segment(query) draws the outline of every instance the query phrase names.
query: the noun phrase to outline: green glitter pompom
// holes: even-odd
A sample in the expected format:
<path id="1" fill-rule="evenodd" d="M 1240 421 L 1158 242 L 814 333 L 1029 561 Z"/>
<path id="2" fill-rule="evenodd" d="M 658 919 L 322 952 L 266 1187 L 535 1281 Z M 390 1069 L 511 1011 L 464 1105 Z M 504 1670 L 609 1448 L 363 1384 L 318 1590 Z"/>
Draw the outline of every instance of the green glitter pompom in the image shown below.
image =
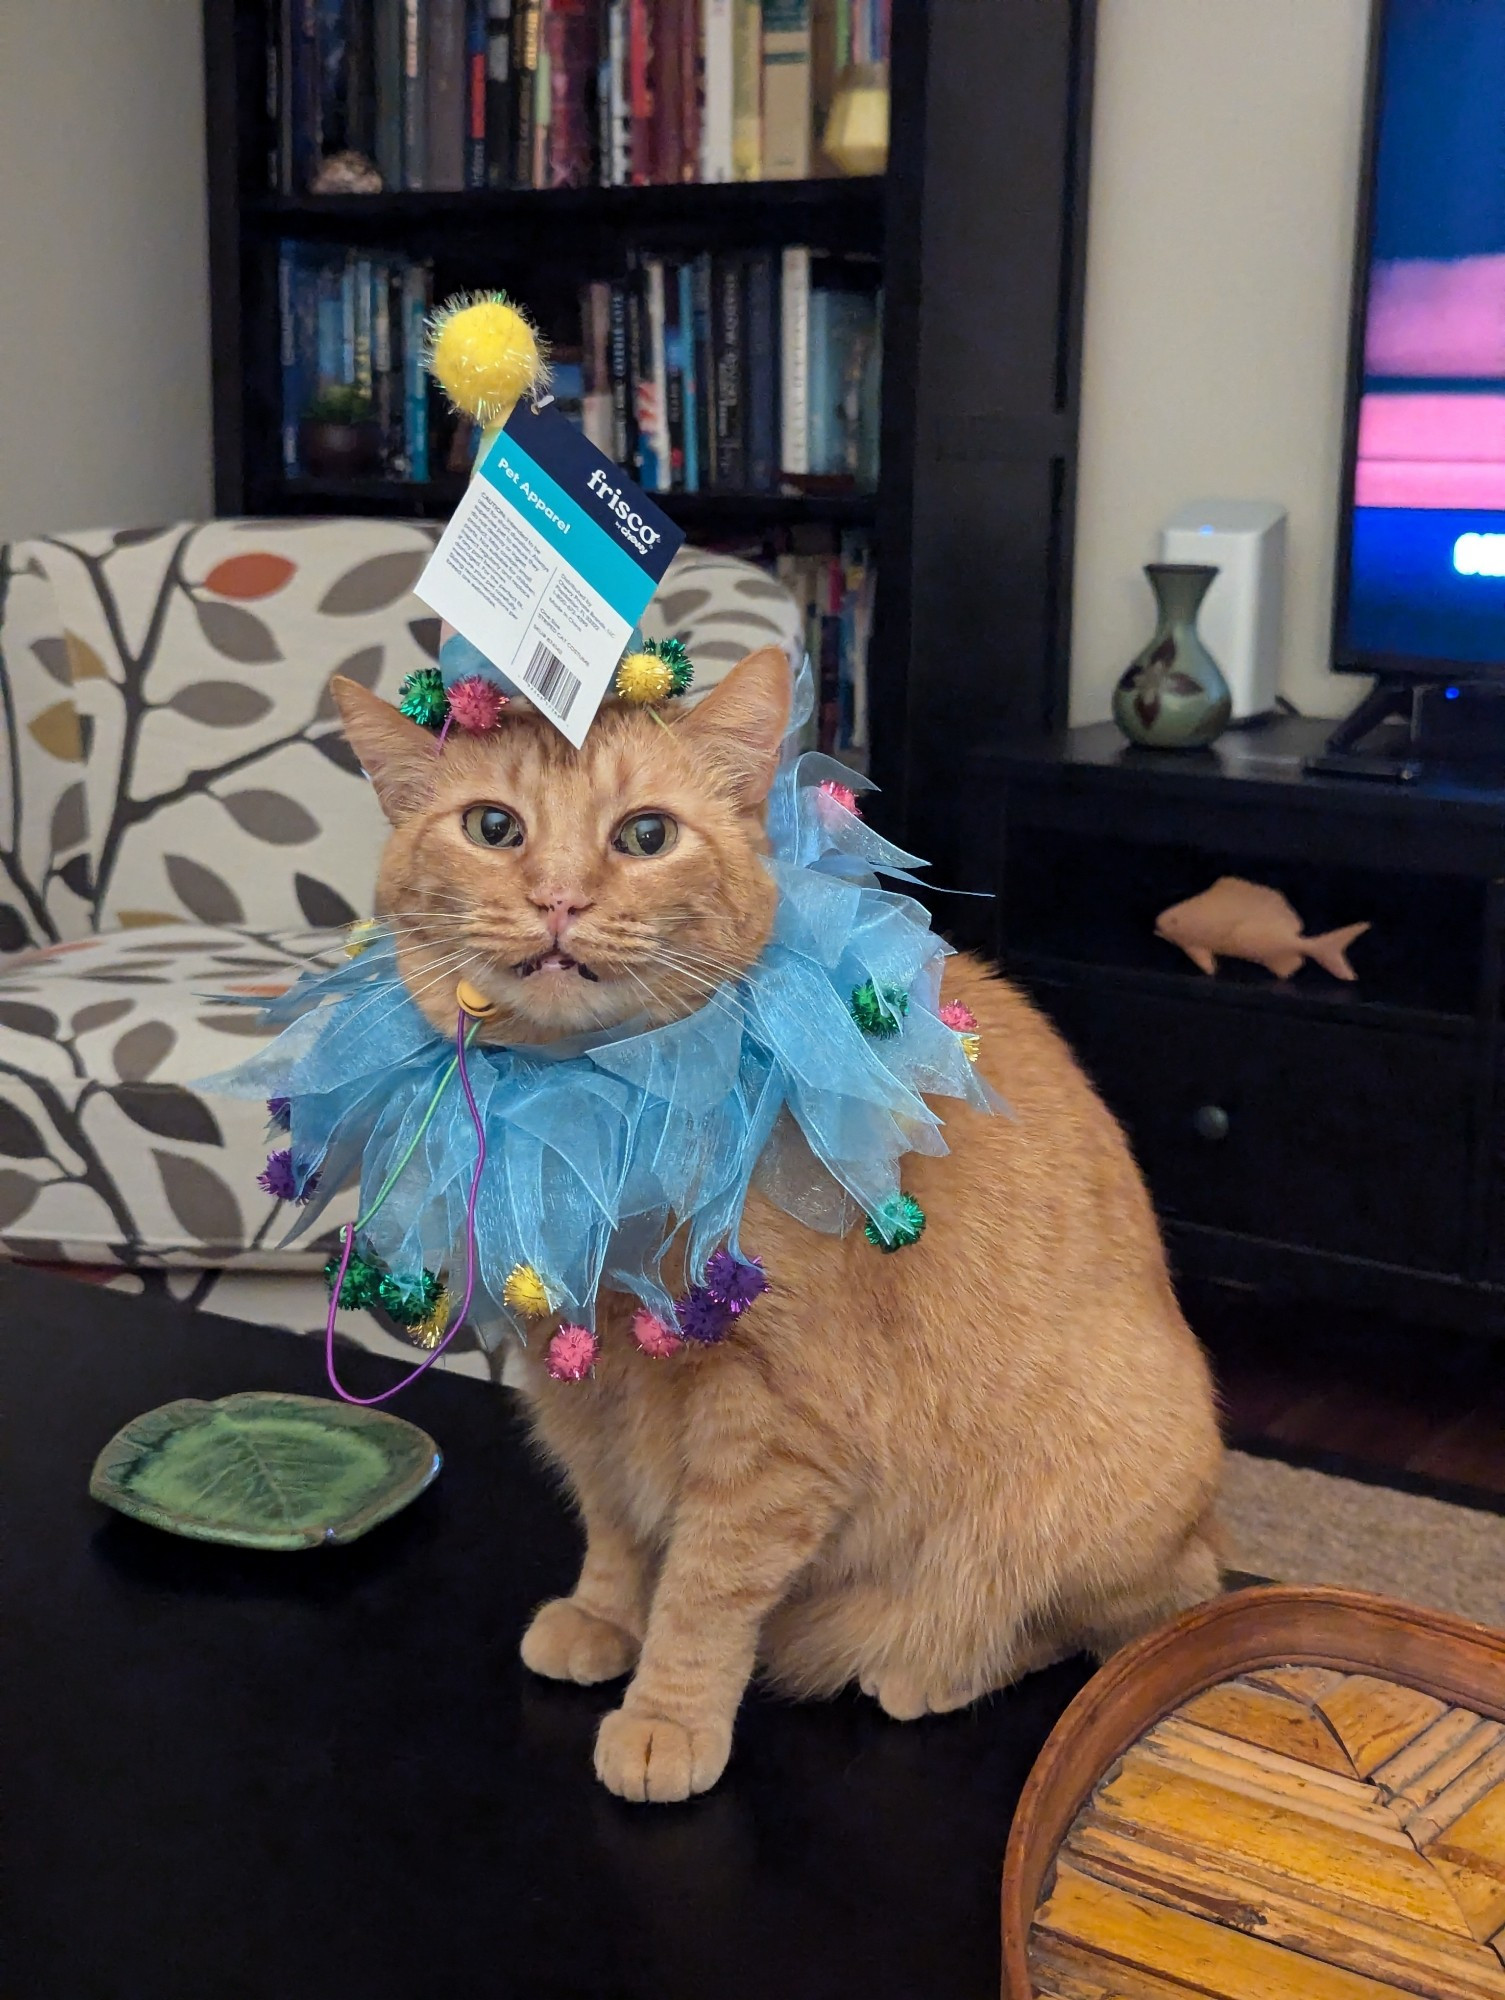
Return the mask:
<path id="1" fill-rule="evenodd" d="M 403 715 L 423 727 L 433 729 L 443 725 L 447 711 L 447 702 L 441 671 L 431 667 L 413 671 L 400 683 L 398 707 Z"/>
<path id="2" fill-rule="evenodd" d="M 367 1310 L 376 1302 L 383 1275 L 381 1267 L 355 1252 L 350 1259 L 340 1286 L 339 1307 L 346 1310 Z M 332 1290 L 339 1273 L 339 1257 L 334 1257 L 326 1264 L 324 1273 L 326 1285 Z"/>
<path id="3" fill-rule="evenodd" d="M 864 1233 L 871 1244 L 887 1252 L 910 1246 L 919 1240 L 926 1226 L 925 1212 L 915 1198 L 909 1194 L 899 1193 L 886 1200 L 866 1224 Z"/>
<path id="4" fill-rule="evenodd" d="M 645 650 L 655 654 L 669 668 L 672 684 L 672 694 L 676 696 L 683 695 L 691 686 L 694 670 L 683 640 L 672 638 L 657 644 L 651 641 L 645 642 Z"/>
<path id="5" fill-rule="evenodd" d="M 907 994 L 902 988 L 886 985 L 880 989 L 869 979 L 853 989 L 850 1004 L 853 1017 L 864 1033 L 877 1037 L 889 1037 L 898 1033 L 909 1003 Z"/>
<path id="6" fill-rule="evenodd" d="M 443 1288 L 440 1280 L 427 1270 L 414 1273 L 388 1273 L 382 1276 L 376 1289 L 377 1302 L 399 1326 L 411 1327 L 428 1318 L 439 1301 Z"/>

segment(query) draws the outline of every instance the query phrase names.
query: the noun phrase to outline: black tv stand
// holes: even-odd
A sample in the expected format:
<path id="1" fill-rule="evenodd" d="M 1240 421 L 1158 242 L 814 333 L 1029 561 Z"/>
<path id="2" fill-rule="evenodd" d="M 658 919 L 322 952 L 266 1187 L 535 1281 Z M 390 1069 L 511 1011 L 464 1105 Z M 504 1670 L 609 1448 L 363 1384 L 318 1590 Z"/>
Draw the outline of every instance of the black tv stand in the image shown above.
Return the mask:
<path id="1" fill-rule="evenodd" d="M 1231 731 L 1195 758 L 1129 746 L 1111 723 L 1040 742 L 979 746 L 966 765 L 964 806 L 976 830 L 977 885 L 994 887 L 989 944 L 1057 1021 L 1132 1139 L 1182 1274 L 1505 1337 L 1505 876 L 1505 790 L 1488 770 L 1427 766 L 1412 785 L 1366 785 L 1303 774 L 1333 725 L 1313 718 L 1280 718 L 1255 731 Z M 1356 980 L 1342 983 L 1309 961 L 1288 981 L 1238 958 L 1223 958 L 1213 978 L 1155 932 L 1158 914 L 1226 875 L 1243 877 L 1284 894 L 1309 937 L 1364 920 L 1372 926 L 1349 950 Z M 1438 682 L 1447 719 L 1467 705 Z"/>
<path id="2" fill-rule="evenodd" d="M 1321 752 L 1304 760 L 1304 768 L 1315 775 L 1372 778 L 1399 783 L 1413 783 L 1421 772 L 1421 762 L 1415 754 L 1415 700 L 1418 684 L 1409 677 L 1380 675 L 1356 708 L 1331 731 Z M 1360 747 L 1375 730 L 1398 717 L 1404 717 L 1407 725 L 1402 756 Z"/>
<path id="3" fill-rule="evenodd" d="M 1357 750 L 1363 739 L 1384 722 L 1401 715 L 1410 716 L 1417 684 L 1412 678 L 1381 675 L 1352 712 L 1333 729 L 1326 740 L 1326 755 L 1337 756 Z"/>

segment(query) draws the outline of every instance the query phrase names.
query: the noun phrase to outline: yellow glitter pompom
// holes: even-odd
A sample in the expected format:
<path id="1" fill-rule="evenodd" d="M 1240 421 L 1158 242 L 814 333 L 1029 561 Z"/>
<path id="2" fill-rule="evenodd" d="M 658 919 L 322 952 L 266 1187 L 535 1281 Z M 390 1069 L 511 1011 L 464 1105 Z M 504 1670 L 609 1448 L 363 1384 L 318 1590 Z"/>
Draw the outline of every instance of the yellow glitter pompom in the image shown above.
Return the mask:
<path id="1" fill-rule="evenodd" d="M 973 1032 L 965 1032 L 959 1038 L 963 1052 L 970 1063 L 976 1064 L 980 1057 L 981 1039 L 980 1034 Z"/>
<path id="2" fill-rule="evenodd" d="M 440 308 L 430 319 L 425 359 L 429 370 L 455 409 L 489 428 L 505 422 L 522 395 L 543 389 L 549 374 L 537 335 L 525 316 L 500 292 L 461 295 Z"/>
<path id="3" fill-rule="evenodd" d="M 358 957 L 371 948 L 379 941 L 382 933 L 382 924 L 374 918 L 357 921 L 348 927 L 344 949 L 347 957 L 353 959 Z"/>
<path id="4" fill-rule="evenodd" d="M 647 705 L 667 698 L 674 690 L 674 677 L 670 663 L 649 652 L 638 652 L 626 656 L 619 665 L 615 679 L 615 691 L 621 699 L 636 705 Z"/>
<path id="5" fill-rule="evenodd" d="M 404 1327 L 403 1331 L 420 1348 L 429 1351 L 436 1348 L 448 1330 L 449 1322 L 453 1309 L 453 1300 L 448 1289 L 441 1289 L 429 1310 L 419 1319 Z"/>
<path id="6" fill-rule="evenodd" d="M 554 1309 L 547 1289 L 539 1273 L 530 1265 L 519 1263 L 513 1267 L 503 1286 L 503 1303 L 526 1318 L 544 1318 Z"/>

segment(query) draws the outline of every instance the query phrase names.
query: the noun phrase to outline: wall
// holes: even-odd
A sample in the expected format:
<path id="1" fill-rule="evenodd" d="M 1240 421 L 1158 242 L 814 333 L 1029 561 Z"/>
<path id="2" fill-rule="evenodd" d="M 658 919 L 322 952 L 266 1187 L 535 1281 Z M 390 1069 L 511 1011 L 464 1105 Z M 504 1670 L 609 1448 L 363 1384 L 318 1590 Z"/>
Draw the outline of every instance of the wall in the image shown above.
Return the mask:
<path id="1" fill-rule="evenodd" d="M 1213 496 L 1278 499 L 1291 516 L 1282 692 L 1308 713 L 1342 714 L 1365 685 L 1327 671 L 1353 228 L 1361 134 L 1368 0 L 1100 0 L 1091 180 L 1074 606 L 1072 712 L 1077 723 L 1105 718 L 1113 684 L 1150 631 L 1151 595 L 1140 574 L 1162 519 L 1185 500 Z"/>
<path id="2" fill-rule="evenodd" d="M 0 538 L 91 525 L 146 522 L 210 512 L 210 433 L 200 0 L 0 0 L 0 446 Z"/>

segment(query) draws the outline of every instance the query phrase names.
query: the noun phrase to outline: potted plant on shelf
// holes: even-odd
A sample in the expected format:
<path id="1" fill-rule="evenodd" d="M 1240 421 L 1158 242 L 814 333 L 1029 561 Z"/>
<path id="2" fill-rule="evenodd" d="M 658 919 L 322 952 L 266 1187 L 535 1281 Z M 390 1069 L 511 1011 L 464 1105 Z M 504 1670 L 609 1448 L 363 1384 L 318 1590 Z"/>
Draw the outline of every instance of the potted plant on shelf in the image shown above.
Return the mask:
<path id="1" fill-rule="evenodd" d="M 299 426 L 299 451 L 305 471 L 323 478 L 353 478 L 381 471 L 381 437 L 370 398 L 353 386 L 336 386 L 320 392 L 309 404 Z"/>

